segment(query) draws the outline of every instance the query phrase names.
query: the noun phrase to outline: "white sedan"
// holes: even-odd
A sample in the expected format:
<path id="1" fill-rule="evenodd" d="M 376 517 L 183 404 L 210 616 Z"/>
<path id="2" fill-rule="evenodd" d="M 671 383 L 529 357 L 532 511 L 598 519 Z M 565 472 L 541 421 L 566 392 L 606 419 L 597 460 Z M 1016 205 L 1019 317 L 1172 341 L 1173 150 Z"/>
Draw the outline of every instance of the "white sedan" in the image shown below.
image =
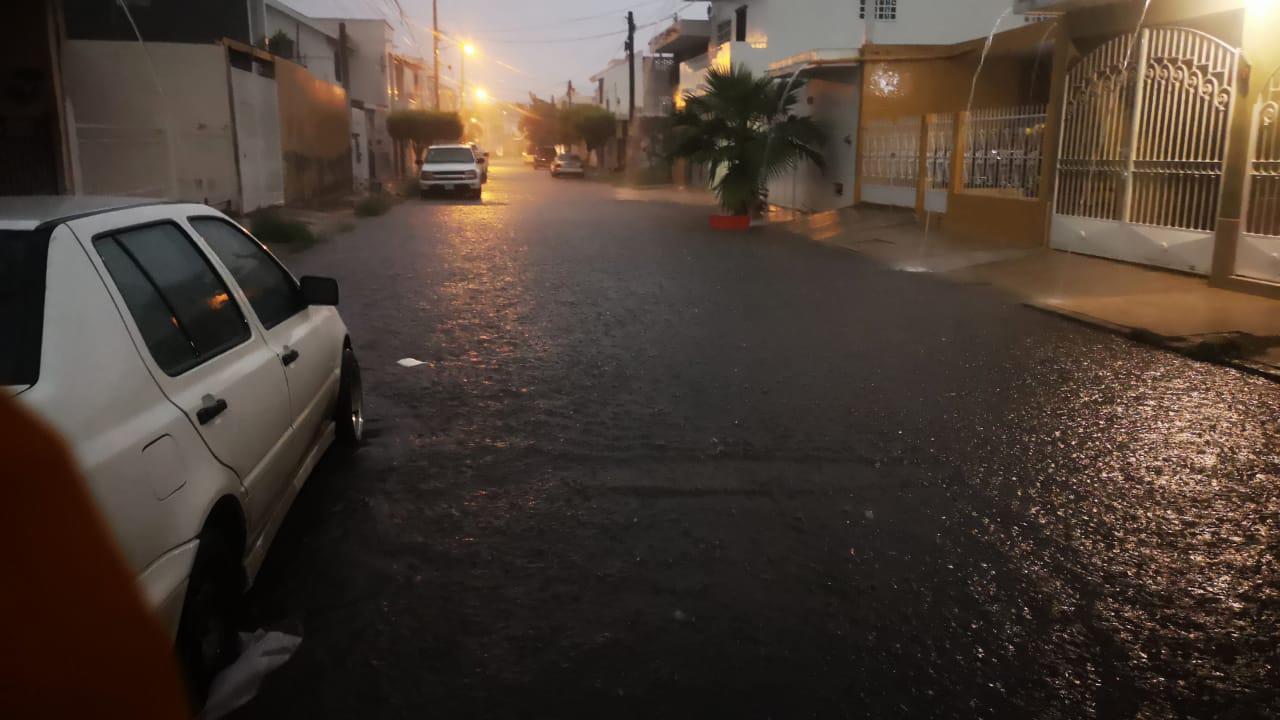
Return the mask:
<path id="1" fill-rule="evenodd" d="M 253 579 L 294 497 L 335 437 L 353 447 L 363 440 L 364 416 L 360 372 L 347 330 L 337 311 L 338 289 L 334 279 L 292 276 L 264 246 L 223 214 L 204 205 L 140 202 L 135 198 L 0 198 L 0 343 L 0 384 L 58 429 L 70 446 L 125 557 L 138 574 L 141 590 L 173 635 L 194 695 L 200 698 L 210 679 L 237 652 L 233 612 L 241 594 Z"/>

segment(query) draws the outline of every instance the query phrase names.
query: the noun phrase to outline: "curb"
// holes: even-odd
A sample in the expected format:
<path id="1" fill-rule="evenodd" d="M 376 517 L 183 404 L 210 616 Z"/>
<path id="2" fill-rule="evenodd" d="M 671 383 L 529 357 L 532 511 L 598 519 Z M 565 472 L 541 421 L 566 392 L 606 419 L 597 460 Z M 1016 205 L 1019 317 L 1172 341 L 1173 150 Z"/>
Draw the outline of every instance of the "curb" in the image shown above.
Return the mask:
<path id="1" fill-rule="evenodd" d="M 1246 334 L 1229 333 L 1206 336 L 1165 336 L 1143 328 L 1137 328 L 1118 324 L 1089 315 L 1034 301 L 1023 301 L 1026 307 L 1121 336 L 1131 340 L 1180 354 L 1189 358 L 1231 368 L 1275 382 L 1280 382 L 1280 368 L 1238 355 L 1241 336 L 1254 340 L 1262 340 Z"/>

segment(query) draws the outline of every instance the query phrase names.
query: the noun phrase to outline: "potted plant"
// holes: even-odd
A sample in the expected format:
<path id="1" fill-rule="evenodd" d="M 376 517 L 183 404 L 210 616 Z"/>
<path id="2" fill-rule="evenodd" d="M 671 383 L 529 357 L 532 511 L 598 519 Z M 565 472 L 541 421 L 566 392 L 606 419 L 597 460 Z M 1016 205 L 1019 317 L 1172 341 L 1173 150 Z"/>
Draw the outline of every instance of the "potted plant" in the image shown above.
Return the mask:
<path id="1" fill-rule="evenodd" d="M 708 73 L 702 93 L 686 93 L 683 107 L 674 113 L 672 133 L 672 155 L 707 165 L 712 187 L 725 214 L 711 216 L 711 227 L 719 229 L 747 229 L 750 225 L 752 213 L 763 208 L 769 180 L 788 172 L 805 160 L 823 168 L 821 148 L 825 142 L 824 132 L 812 118 L 795 116 L 792 112 L 804 83 L 768 77 L 756 78 L 744 65 L 733 68 L 713 67 Z"/>

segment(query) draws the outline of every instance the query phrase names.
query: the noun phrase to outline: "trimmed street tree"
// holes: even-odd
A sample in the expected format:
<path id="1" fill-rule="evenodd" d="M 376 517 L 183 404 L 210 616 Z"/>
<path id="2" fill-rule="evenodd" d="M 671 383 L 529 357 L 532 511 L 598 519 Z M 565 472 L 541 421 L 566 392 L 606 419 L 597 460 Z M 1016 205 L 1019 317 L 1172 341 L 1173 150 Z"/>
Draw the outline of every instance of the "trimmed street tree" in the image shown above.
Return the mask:
<path id="1" fill-rule="evenodd" d="M 520 128 L 530 142 L 539 147 L 553 145 L 559 141 L 560 127 L 558 108 L 551 103 L 534 98 L 527 112 L 520 117 Z"/>
<path id="2" fill-rule="evenodd" d="M 796 82 L 789 90 L 784 80 L 765 77 L 757 78 L 743 65 L 732 69 L 712 68 L 708 73 L 703 94 L 685 93 L 685 107 L 674 114 L 672 156 L 708 164 L 713 188 L 723 209 L 734 215 L 747 215 L 758 209 L 767 193 L 768 181 L 781 175 L 807 160 L 821 168 L 825 165 L 821 151 L 826 135 L 813 119 L 792 114 L 803 82 Z"/>
<path id="3" fill-rule="evenodd" d="M 424 152 L 431 145 L 443 142 L 457 142 L 463 135 L 463 124 L 458 113 L 415 109 L 393 111 L 388 115 L 386 123 L 388 132 L 392 138 L 398 141 L 411 143 L 415 158 L 415 165 L 421 165 Z"/>
<path id="4" fill-rule="evenodd" d="M 601 169 L 604 165 L 603 150 L 606 143 L 617 134 L 617 120 L 612 112 L 597 106 L 589 106 L 583 105 L 574 113 L 573 120 L 578 135 L 586 145 L 589 153 L 595 150 L 597 158 L 597 164 Z"/>

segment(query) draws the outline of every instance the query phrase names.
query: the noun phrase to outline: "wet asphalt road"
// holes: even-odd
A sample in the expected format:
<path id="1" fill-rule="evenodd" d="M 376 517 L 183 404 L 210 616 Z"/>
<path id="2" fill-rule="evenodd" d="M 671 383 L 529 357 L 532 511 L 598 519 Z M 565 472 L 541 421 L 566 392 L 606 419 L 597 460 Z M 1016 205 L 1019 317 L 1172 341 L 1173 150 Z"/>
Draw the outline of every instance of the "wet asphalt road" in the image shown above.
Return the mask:
<path id="1" fill-rule="evenodd" d="M 328 455 L 292 510 L 251 596 L 253 622 L 303 634 L 302 648 L 237 718 L 316 718 L 1280 717 L 1280 388 L 1263 380 L 1162 352 L 1023 308 L 990 290 L 882 269 L 859 256 L 770 229 L 739 235 L 705 231 L 707 209 L 499 164 L 482 202 L 414 199 L 290 260 L 297 271 L 335 275 L 365 376 L 371 441 L 357 455 Z M 407 356 L 427 363 L 409 370 L 395 364 Z"/>

